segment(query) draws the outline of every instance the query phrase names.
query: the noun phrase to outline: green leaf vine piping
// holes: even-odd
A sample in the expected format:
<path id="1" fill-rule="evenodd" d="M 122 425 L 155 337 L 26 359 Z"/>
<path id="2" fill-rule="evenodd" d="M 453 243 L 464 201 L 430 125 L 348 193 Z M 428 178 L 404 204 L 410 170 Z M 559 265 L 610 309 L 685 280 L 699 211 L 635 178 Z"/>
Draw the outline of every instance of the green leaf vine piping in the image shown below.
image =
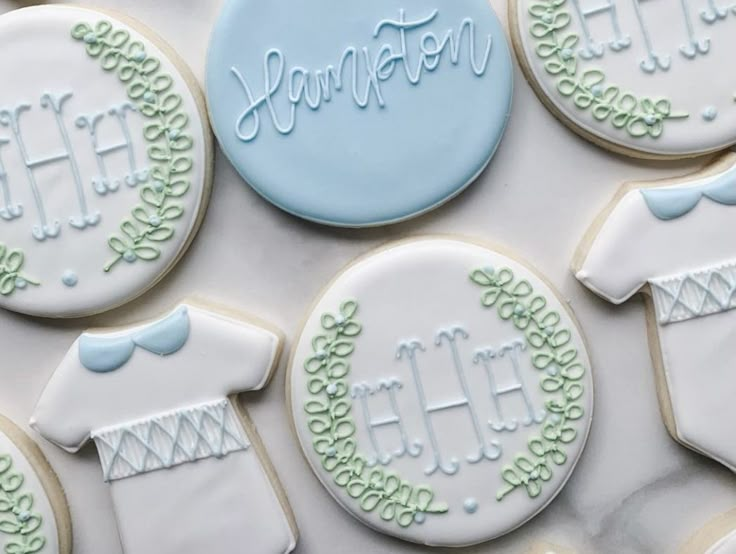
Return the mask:
<path id="1" fill-rule="evenodd" d="M 396 521 L 400 527 L 408 527 L 413 523 L 423 521 L 427 514 L 440 514 L 449 511 L 446 503 L 434 503 L 434 491 L 427 485 L 413 485 L 402 479 L 394 472 L 368 467 L 364 456 L 359 452 L 357 443 L 354 437 L 356 429 L 353 418 L 347 378 L 350 372 L 350 358 L 355 349 L 354 340 L 362 332 L 362 326 L 355 318 L 358 308 L 357 302 L 350 300 L 342 303 L 337 315 L 327 313 L 322 315 L 320 321 L 324 334 L 317 335 L 312 341 L 313 352 L 304 363 L 304 368 L 309 376 L 307 383 L 308 400 L 304 404 L 308 427 L 313 436 L 312 443 L 314 449 L 320 457 L 323 468 L 332 475 L 334 482 L 346 491 L 349 496 L 358 502 L 362 510 L 369 512 L 377 512 L 383 521 Z"/>
<path id="2" fill-rule="evenodd" d="M 9 538 L 4 547 L 4 554 L 32 554 L 41 551 L 47 543 L 41 528 L 43 521 L 39 513 L 33 511 L 34 497 L 23 489 L 25 479 L 23 475 L 13 469 L 13 461 L 10 455 L 4 454 L 0 456 L 0 534 L 8 535 Z"/>
<path id="3" fill-rule="evenodd" d="M 622 92 L 618 86 L 606 83 L 606 75 L 598 68 L 579 72 L 575 48 L 580 39 L 579 35 L 567 29 L 572 17 L 565 7 L 566 0 L 534 0 L 528 10 L 533 20 L 529 32 L 537 41 L 535 52 L 544 62 L 545 70 L 557 79 L 556 88 L 563 97 L 572 98 L 574 104 L 581 110 L 591 110 L 592 116 L 598 121 L 609 121 L 616 129 L 623 129 L 635 138 L 649 137 L 658 138 L 663 134 L 665 120 L 686 118 L 690 115 L 685 112 L 673 112 L 670 99 L 664 97 L 654 98 L 643 97 L 639 98 L 630 92 Z"/>
<path id="4" fill-rule="evenodd" d="M 19 249 L 8 250 L 4 244 L 0 243 L 0 295 L 5 296 L 9 296 L 19 289 L 24 289 L 29 285 L 40 286 L 39 282 L 22 273 L 22 269 L 25 259 L 23 251 Z"/>
<path id="5" fill-rule="evenodd" d="M 553 465 L 563 466 L 568 458 L 564 447 L 576 440 L 578 433 L 575 425 L 584 417 L 584 409 L 579 401 L 585 392 L 581 382 L 586 370 L 579 361 L 577 349 L 571 345 L 572 335 L 570 330 L 560 325 L 561 318 L 558 312 L 547 309 L 547 300 L 534 292 L 532 285 L 527 280 L 517 280 L 512 270 L 504 267 L 498 271 L 489 268 L 472 271 L 470 279 L 484 289 L 481 299 L 482 305 L 488 308 L 495 307 L 498 315 L 502 320 L 509 321 L 519 330 L 523 331 L 530 348 L 533 366 L 543 372 L 540 385 L 546 395 L 545 406 L 548 415 L 542 426 L 541 434 L 531 437 L 528 442 L 528 453 L 516 454 L 512 464 L 504 466 L 501 473 L 505 486 L 496 493 L 498 502 L 517 489 L 523 487 L 532 499 L 541 493 L 543 483 L 550 480 L 553 474 Z"/>
<path id="6" fill-rule="evenodd" d="M 93 26 L 80 22 L 72 30 L 72 38 L 84 42 L 87 53 L 93 58 L 99 59 L 104 70 L 116 73 L 121 82 L 126 85 L 127 95 L 141 113 L 148 121 L 144 128 L 144 137 L 148 144 L 147 153 L 152 165 L 149 173 L 153 183 L 142 186 L 140 194 L 142 204 L 134 207 L 131 213 L 120 225 L 121 234 L 111 236 L 107 244 L 117 255 L 103 267 L 107 273 L 121 260 L 132 263 L 139 259 L 149 261 L 159 259 L 161 252 L 158 244 L 172 238 L 175 233 L 173 222 L 184 214 L 184 206 L 179 199 L 187 193 L 191 186 L 189 175 L 193 166 L 191 152 L 194 142 L 186 130 L 190 119 L 182 109 L 182 97 L 172 90 L 174 82 L 170 75 L 162 71 L 160 60 L 148 55 L 142 42 L 132 39 L 126 29 L 116 29 L 107 21 L 100 21 Z"/>

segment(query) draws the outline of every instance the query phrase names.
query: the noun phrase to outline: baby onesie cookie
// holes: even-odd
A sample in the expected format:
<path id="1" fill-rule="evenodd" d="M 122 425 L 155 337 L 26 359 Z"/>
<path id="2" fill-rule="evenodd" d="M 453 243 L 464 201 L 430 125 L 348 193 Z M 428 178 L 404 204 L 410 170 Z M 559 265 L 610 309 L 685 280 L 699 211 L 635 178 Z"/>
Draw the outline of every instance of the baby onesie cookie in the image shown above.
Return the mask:
<path id="1" fill-rule="evenodd" d="M 649 340 L 657 377 L 661 408 L 668 430 L 677 441 L 718 461 L 736 472 L 736 446 L 732 441 L 731 423 L 736 420 L 736 382 L 733 371 L 736 352 L 736 250 L 732 237 L 736 229 L 736 154 L 729 154 L 701 172 L 682 178 L 656 182 L 632 183 L 624 186 L 587 234 L 573 262 L 573 272 L 583 284 L 608 301 L 619 305 L 640 291 L 646 300 Z"/>
<path id="2" fill-rule="evenodd" d="M 200 91 L 189 71 L 173 52 L 149 30 L 127 18 L 80 7 L 40 6 L 13 11 L 0 17 L 0 74 L 7 76 L 0 91 L 0 307 L 45 317 L 73 317 L 102 312 L 129 301 L 150 288 L 174 266 L 194 237 L 206 207 L 211 181 L 211 138 Z"/>
<path id="3" fill-rule="evenodd" d="M 344 0 L 338 10 L 332 0 L 291 1 L 227 0 L 211 38 L 206 83 L 211 121 L 222 148 L 239 173 L 257 192 L 285 211 L 312 221 L 341 226 L 358 227 L 391 223 L 424 213 L 458 194 L 477 177 L 491 159 L 503 135 L 510 109 L 512 88 L 512 66 L 504 32 L 487 0 Z"/>
<path id="4" fill-rule="evenodd" d="M 638 157 L 683 158 L 720 150 L 736 143 L 736 74 L 730 70 L 732 53 L 736 45 L 736 9 L 722 0 L 693 1 L 597 0 L 514 0 L 509 7 L 513 42 L 525 75 L 541 99 L 554 115 L 584 137 L 614 151 Z"/>
<path id="5" fill-rule="evenodd" d="M 97 446 L 104 480 L 109 483 L 124 552 L 132 554 L 190 554 L 208 552 L 231 552 L 238 548 L 261 554 L 284 554 L 295 548 L 297 529 L 288 502 L 254 428 L 234 394 L 265 387 L 281 353 L 280 333 L 247 321 L 239 314 L 216 311 L 186 302 L 158 321 L 115 331 L 84 333 L 74 344 L 47 385 L 35 409 L 32 425 L 46 438 L 69 452 L 76 452 L 92 438 Z"/>
<path id="6" fill-rule="evenodd" d="M 593 393 L 588 356 L 575 319 L 544 279 L 518 260 L 482 245 L 451 238 L 426 238 L 391 244 L 353 263 L 328 286 L 308 317 L 290 362 L 289 398 L 297 435 L 310 466 L 331 495 L 351 514 L 370 527 L 405 540 L 433 546 L 464 546 L 499 537 L 526 522 L 550 503 L 569 478 L 584 447 L 592 415 Z"/>
<path id="7" fill-rule="evenodd" d="M 72 554 L 72 538 L 71 523 L 65 496 L 57 477 L 39 448 L 28 436 L 9 420 L 0 415 L 0 550 L 6 554 Z"/>
<path id="8" fill-rule="evenodd" d="M 736 554 L 736 510 L 732 510 L 715 518 L 693 536 L 688 541 L 679 552 L 682 554 Z"/>

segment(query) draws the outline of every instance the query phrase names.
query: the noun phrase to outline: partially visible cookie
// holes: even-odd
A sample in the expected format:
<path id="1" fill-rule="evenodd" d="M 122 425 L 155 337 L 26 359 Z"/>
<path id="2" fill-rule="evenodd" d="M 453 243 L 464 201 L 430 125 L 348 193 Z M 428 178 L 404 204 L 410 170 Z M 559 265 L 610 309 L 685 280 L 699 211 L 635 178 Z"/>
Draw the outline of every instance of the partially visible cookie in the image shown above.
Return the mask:
<path id="1" fill-rule="evenodd" d="M 539 97 L 555 116 L 579 134 L 605 148 L 631 156 L 651 158 L 684 158 L 721 150 L 736 143 L 736 74 L 730 70 L 732 54 L 736 45 L 736 18 L 727 4 L 719 0 L 698 5 L 694 2 L 655 2 L 611 0 L 513 0 L 509 6 L 513 44 L 525 75 Z"/>
<path id="2" fill-rule="evenodd" d="M 0 547 L 5 554 L 70 554 L 72 550 L 71 522 L 64 493 L 56 475 L 39 448 L 29 437 L 7 418 L 0 416 Z"/>
<path id="3" fill-rule="evenodd" d="M 168 46 L 149 29 L 125 16 L 74 6 L 46 5 L 16 10 L 0 16 L 0 74 L 11 76 L 0 90 L 0 307 L 42 317 L 75 317 L 103 312 L 131 300 L 155 285 L 176 264 L 193 239 L 205 213 L 212 179 L 212 142 L 202 94 L 188 68 Z"/>
<path id="4" fill-rule="evenodd" d="M 736 445 L 732 439 L 731 423 L 736 417 L 736 380 L 733 369 L 736 352 L 736 249 L 733 238 L 736 227 L 736 154 L 730 153 L 695 174 L 652 182 L 635 182 L 624 185 L 586 233 L 572 264 L 575 275 L 584 285 L 609 302 L 620 304 L 641 292 L 646 304 L 650 348 L 656 373 L 660 406 L 667 429 L 678 442 L 719 462 L 736 472 Z"/>
<path id="5" fill-rule="evenodd" d="M 679 552 L 682 554 L 736 554 L 736 510 L 732 510 L 713 519 L 691 537 L 683 546 Z"/>

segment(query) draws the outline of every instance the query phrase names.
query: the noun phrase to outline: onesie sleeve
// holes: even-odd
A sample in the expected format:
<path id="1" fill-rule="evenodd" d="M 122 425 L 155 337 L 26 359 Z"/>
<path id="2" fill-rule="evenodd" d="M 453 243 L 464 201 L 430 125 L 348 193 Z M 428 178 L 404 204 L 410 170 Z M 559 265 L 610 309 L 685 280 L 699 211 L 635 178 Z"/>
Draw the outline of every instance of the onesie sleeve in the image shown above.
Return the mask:
<path id="1" fill-rule="evenodd" d="M 626 194 L 598 226 L 590 231 L 589 242 L 582 254 L 582 259 L 578 259 L 574 274 L 578 280 L 598 295 L 615 304 L 623 303 L 640 290 L 648 278 L 648 267 L 656 253 L 648 251 L 648 226 L 657 223 L 656 218 L 648 211 L 639 190 L 634 190 Z"/>
<path id="2" fill-rule="evenodd" d="M 98 403 L 97 394 L 94 389 L 94 382 L 80 364 L 77 341 L 75 343 L 56 370 L 40 396 L 29 424 L 49 441 L 70 452 L 77 452 L 89 439 L 94 419 L 95 407 Z"/>
<path id="3" fill-rule="evenodd" d="M 199 339 L 205 338 L 208 344 L 207 353 L 209 360 L 206 372 L 208 379 L 216 380 L 226 394 L 230 394 L 261 389 L 267 384 L 272 371 L 276 364 L 281 350 L 281 335 L 277 331 L 235 316 L 211 311 L 199 311 L 203 324 L 198 327 Z"/>

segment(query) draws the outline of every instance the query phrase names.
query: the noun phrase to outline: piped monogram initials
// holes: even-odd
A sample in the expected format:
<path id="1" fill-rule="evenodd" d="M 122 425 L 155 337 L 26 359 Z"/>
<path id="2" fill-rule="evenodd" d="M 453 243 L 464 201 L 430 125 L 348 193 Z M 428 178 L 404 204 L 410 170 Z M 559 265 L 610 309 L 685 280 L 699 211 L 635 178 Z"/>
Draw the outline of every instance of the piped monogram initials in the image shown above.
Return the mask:
<path id="1" fill-rule="evenodd" d="M 74 214 L 65 214 L 67 226 L 80 231 L 97 225 L 101 218 L 100 212 L 91 207 L 88 197 L 87 181 L 83 178 L 72 133 L 67 123 L 66 108 L 74 93 L 68 91 L 59 93 L 45 92 L 40 96 L 39 107 L 53 116 L 53 125 L 42 131 L 59 135 L 58 148 L 51 152 L 32 152 L 26 141 L 29 134 L 41 130 L 28 128 L 24 123 L 24 115 L 35 107 L 25 101 L 12 106 L 0 107 L 0 125 L 10 130 L 13 139 L 0 138 L 0 219 L 11 221 L 24 216 L 24 206 L 13 199 L 13 187 L 18 177 L 8 174 L 2 154 L 13 142 L 25 169 L 25 176 L 35 204 L 35 221 L 32 225 L 31 232 L 34 238 L 41 242 L 59 237 L 62 232 L 62 221 L 47 204 L 43 188 L 38 181 L 37 172 L 44 167 L 58 165 L 63 166 L 68 173 L 56 186 L 67 186 L 77 200 L 78 212 Z M 114 152 L 123 151 L 127 153 L 129 170 L 123 179 L 129 186 L 134 187 L 148 179 L 148 170 L 138 167 L 135 157 L 134 145 L 126 117 L 127 112 L 136 112 L 135 107 L 128 102 L 110 107 L 107 111 L 89 115 L 83 114 L 74 119 L 78 129 L 87 129 L 90 136 L 91 147 L 97 160 L 99 174 L 91 178 L 91 189 L 100 196 L 118 190 L 120 181 L 109 175 L 105 158 Z M 116 119 L 123 138 L 121 142 L 109 145 L 102 145 L 98 143 L 97 127 L 106 116 Z"/>
<path id="2" fill-rule="evenodd" d="M 504 433 L 513 433 L 518 429 L 542 424 L 547 414 L 544 409 L 536 409 L 525 383 L 524 373 L 529 364 L 525 358 L 526 343 L 520 338 L 495 348 L 486 347 L 467 352 L 466 344 L 472 337 L 463 327 L 455 325 L 439 329 L 435 335 L 433 349 L 417 338 L 399 342 L 396 358 L 409 372 L 418 404 L 424 429 L 422 438 L 410 438 L 410 432 L 405 425 L 398 395 L 405 392 L 401 381 L 396 377 L 382 379 L 376 387 L 364 382 L 351 385 L 351 397 L 360 403 L 364 425 L 373 450 L 367 461 L 369 466 L 390 464 L 392 460 L 408 454 L 413 457 L 425 456 L 431 461 L 425 468 L 425 474 L 432 475 L 438 471 L 446 475 L 455 475 L 460 469 L 462 460 L 469 464 L 498 460 L 503 453 L 501 439 Z M 424 364 L 428 355 L 447 356 L 447 369 L 457 382 L 458 391 L 441 400 L 429 397 L 424 381 L 430 377 Z M 464 452 L 451 452 L 447 445 L 442 443 L 435 427 L 437 419 L 451 413 L 467 415 L 469 441 Z M 485 369 L 490 391 L 490 403 L 486 402 L 469 384 L 468 373 L 475 366 Z M 376 432 L 390 428 L 396 429 L 399 437 L 398 447 L 391 451 L 383 447 Z M 381 417 L 374 416 L 370 402 L 377 403 L 381 396 L 387 396 L 388 406 Z M 500 387 L 498 373 L 503 370 L 512 375 L 512 381 Z M 511 397 L 516 397 L 521 401 L 511 405 Z M 484 426 L 480 421 L 487 417 L 488 425 Z M 517 410 L 516 406 L 523 407 L 523 411 Z M 495 438 L 486 438 L 489 433 Z"/>
<path id="3" fill-rule="evenodd" d="M 617 0 L 606 0 L 603 5 L 598 5 L 590 0 L 572 0 L 571 4 L 582 32 L 582 39 L 579 54 L 584 59 L 602 58 L 605 54 L 606 44 L 594 39 L 591 32 L 589 20 L 604 14 L 608 14 L 610 21 L 611 35 L 607 43 L 610 50 L 615 53 L 627 50 L 635 41 L 644 46 L 645 54 L 638 61 L 641 71 L 650 74 L 669 71 L 673 63 L 671 52 L 662 49 L 658 36 L 652 31 L 650 23 L 654 15 L 648 12 L 648 4 L 661 4 L 664 0 L 633 0 L 633 7 L 637 23 L 633 29 L 623 29 L 620 21 Z M 706 27 L 727 19 L 730 11 L 736 12 L 736 8 L 720 5 L 717 0 L 707 0 L 706 7 L 697 13 L 689 0 L 672 0 L 671 18 L 673 27 L 681 29 L 682 35 L 678 49 L 681 56 L 689 61 L 709 53 L 712 47 L 711 40 L 706 34 Z"/>

